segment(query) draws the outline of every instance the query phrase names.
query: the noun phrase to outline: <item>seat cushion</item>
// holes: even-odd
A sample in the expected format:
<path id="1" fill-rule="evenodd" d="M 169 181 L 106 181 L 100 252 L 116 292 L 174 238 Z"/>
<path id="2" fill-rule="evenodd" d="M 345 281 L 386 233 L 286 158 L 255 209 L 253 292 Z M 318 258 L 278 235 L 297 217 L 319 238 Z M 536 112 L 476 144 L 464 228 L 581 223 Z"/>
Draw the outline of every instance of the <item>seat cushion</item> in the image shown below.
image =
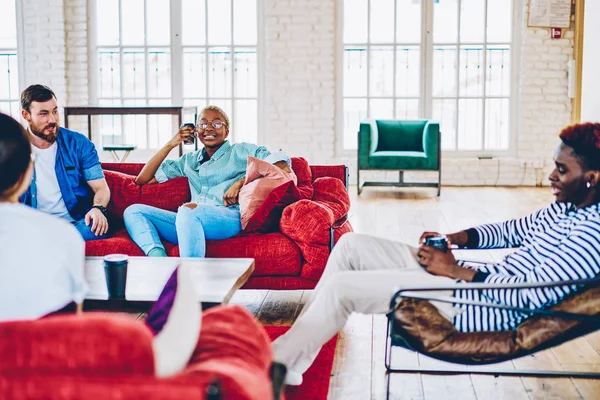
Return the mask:
<path id="1" fill-rule="evenodd" d="M 381 169 L 435 169 L 436 166 L 432 159 L 429 159 L 424 152 L 420 152 L 408 151 L 404 152 L 398 151 L 377 151 L 370 154 L 368 160 L 370 168 Z"/>
<path id="2" fill-rule="evenodd" d="M 103 256 L 109 254 L 126 254 L 130 256 L 144 256 L 144 254 L 140 248 L 131 240 L 125 227 L 118 230 L 107 239 L 88 241 L 85 244 L 86 248 L 85 252 L 86 256 Z"/>
<path id="3" fill-rule="evenodd" d="M 471 364 L 481 364 L 502 361 L 534 352 L 596 329 L 588 323 L 552 317 L 532 317 L 524 321 L 514 331 L 465 333 L 457 331 L 453 324 L 440 314 L 435 307 L 425 300 L 403 299 L 394 313 L 394 335 L 400 336 L 414 349 L 427 355 L 447 361 Z M 600 288 L 596 287 L 580 292 L 556 305 L 552 310 L 591 315 L 598 315 L 600 311 Z"/>
<path id="4" fill-rule="evenodd" d="M 239 235 L 229 239 L 216 241 L 207 241 L 207 257 L 218 258 L 254 258 L 256 262 L 254 271 L 252 276 L 279 276 L 286 275 L 299 276 L 303 260 L 299 247 L 288 237 L 278 232 L 262 234 Z M 179 250 L 178 246 L 166 245 L 167 253 L 171 256 L 179 256 Z"/>

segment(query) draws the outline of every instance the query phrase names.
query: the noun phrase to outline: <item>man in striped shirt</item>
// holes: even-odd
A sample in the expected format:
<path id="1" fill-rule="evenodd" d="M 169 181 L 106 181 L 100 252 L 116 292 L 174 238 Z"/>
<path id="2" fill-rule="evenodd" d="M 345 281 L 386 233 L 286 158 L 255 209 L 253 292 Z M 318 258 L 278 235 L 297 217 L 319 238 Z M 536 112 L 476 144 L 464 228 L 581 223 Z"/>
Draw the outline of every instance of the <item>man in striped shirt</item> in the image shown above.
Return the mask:
<path id="1" fill-rule="evenodd" d="M 449 243 L 468 248 L 518 248 L 501 262 L 478 266 L 455 260 L 451 251 L 445 252 L 430 246 L 421 245 L 418 249 L 402 243 L 360 234 L 345 234 L 332 252 L 322 278 L 292 328 L 273 343 L 274 359 L 288 366 L 287 384 L 296 385 L 302 383 L 302 375 L 312 363 L 321 347 L 344 325 L 352 312 L 367 314 L 387 312 L 392 294 L 400 287 L 448 285 L 456 281 L 496 283 L 528 283 L 561 281 L 594 277 L 600 273 L 600 158 L 600 123 L 587 123 L 564 128 L 560 134 L 561 142 L 554 155 L 555 168 L 549 177 L 555 203 L 526 217 L 495 224 L 488 224 L 447 235 Z M 528 316 L 515 312 L 471 306 L 454 306 L 433 301 L 439 312 L 454 323 L 459 332 L 514 330 Z M 579 288 L 572 285 L 552 288 L 521 290 L 447 291 L 433 292 L 438 295 L 506 304 L 512 306 L 536 309 L 552 306 Z M 438 235 L 438 232 L 425 232 L 420 239 L 421 244 L 429 236 Z"/>

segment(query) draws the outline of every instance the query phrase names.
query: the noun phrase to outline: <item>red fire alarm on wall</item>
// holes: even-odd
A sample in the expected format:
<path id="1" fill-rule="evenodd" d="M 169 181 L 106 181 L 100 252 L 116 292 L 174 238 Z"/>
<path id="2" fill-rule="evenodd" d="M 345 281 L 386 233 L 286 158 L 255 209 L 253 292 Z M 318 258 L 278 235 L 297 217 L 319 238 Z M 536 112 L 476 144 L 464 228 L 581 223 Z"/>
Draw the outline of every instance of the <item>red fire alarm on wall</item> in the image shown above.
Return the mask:
<path id="1" fill-rule="evenodd" d="M 562 36 L 562 28 L 551 28 L 551 38 L 554 39 L 560 39 Z"/>

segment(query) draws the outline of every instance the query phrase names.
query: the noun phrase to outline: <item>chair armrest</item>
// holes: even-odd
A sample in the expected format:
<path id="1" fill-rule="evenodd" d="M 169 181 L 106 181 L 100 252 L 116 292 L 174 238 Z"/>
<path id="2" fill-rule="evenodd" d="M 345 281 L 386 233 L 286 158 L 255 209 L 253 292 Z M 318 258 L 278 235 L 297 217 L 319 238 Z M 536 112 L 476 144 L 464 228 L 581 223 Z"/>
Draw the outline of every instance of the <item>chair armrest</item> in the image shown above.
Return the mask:
<path id="1" fill-rule="evenodd" d="M 441 139 L 439 123 L 437 122 L 430 122 L 428 121 L 424 128 L 423 141 L 423 148 L 428 158 L 433 160 L 439 164 L 440 148 L 441 144 L 440 141 Z"/>
<path id="2" fill-rule="evenodd" d="M 368 120 L 360 123 L 360 128 L 358 134 L 358 143 L 359 163 L 362 165 L 367 165 L 369 155 L 374 152 L 377 148 L 378 144 L 378 133 L 377 126 L 374 120 Z"/>
<path id="3" fill-rule="evenodd" d="M 32 321 L 21 321 L 5 322 L 0 324 L 0 355 L 0 374 L 7 372 L 25 374 L 48 373 L 64 373 L 79 376 L 144 375 L 154 376 L 154 357 L 152 345 L 152 333 L 142 322 L 128 315 L 119 315 L 104 313 L 85 313 L 81 315 L 59 315 Z"/>
<path id="4" fill-rule="evenodd" d="M 406 287 L 399 290 L 393 295 L 390 305 L 390 314 L 396 309 L 403 298 L 410 298 L 454 304 L 461 304 L 503 309 L 515 311 L 533 315 L 540 315 L 592 321 L 596 323 L 600 322 L 599 317 L 545 309 L 532 309 L 516 307 L 500 303 L 492 303 L 462 299 L 446 296 L 424 295 L 413 292 L 421 292 L 447 290 L 469 290 L 502 289 L 534 289 L 560 286 L 581 285 L 585 285 L 591 287 L 600 285 L 600 277 L 589 279 L 584 279 L 554 282 L 532 283 L 504 284 L 468 283 L 458 283 L 450 285 L 432 286 Z"/>

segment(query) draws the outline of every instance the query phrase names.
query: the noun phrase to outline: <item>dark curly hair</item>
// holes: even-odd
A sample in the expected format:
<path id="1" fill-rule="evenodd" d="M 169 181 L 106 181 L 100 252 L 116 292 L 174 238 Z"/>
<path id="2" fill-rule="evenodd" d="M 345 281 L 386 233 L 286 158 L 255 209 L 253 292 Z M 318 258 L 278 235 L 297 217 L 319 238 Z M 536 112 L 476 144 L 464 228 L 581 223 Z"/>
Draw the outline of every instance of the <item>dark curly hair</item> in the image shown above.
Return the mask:
<path id="1" fill-rule="evenodd" d="M 14 187 L 19 181 L 27 170 L 31 159 L 31 147 L 26 132 L 19 122 L 7 115 L 0 113 L 0 196 L 10 195 L 7 191 Z"/>
<path id="2" fill-rule="evenodd" d="M 559 136 L 563 143 L 573 149 L 575 155 L 579 160 L 585 170 L 600 170 L 600 123 L 585 122 L 571 125 L 566 127 L 560 132 Z"/>

